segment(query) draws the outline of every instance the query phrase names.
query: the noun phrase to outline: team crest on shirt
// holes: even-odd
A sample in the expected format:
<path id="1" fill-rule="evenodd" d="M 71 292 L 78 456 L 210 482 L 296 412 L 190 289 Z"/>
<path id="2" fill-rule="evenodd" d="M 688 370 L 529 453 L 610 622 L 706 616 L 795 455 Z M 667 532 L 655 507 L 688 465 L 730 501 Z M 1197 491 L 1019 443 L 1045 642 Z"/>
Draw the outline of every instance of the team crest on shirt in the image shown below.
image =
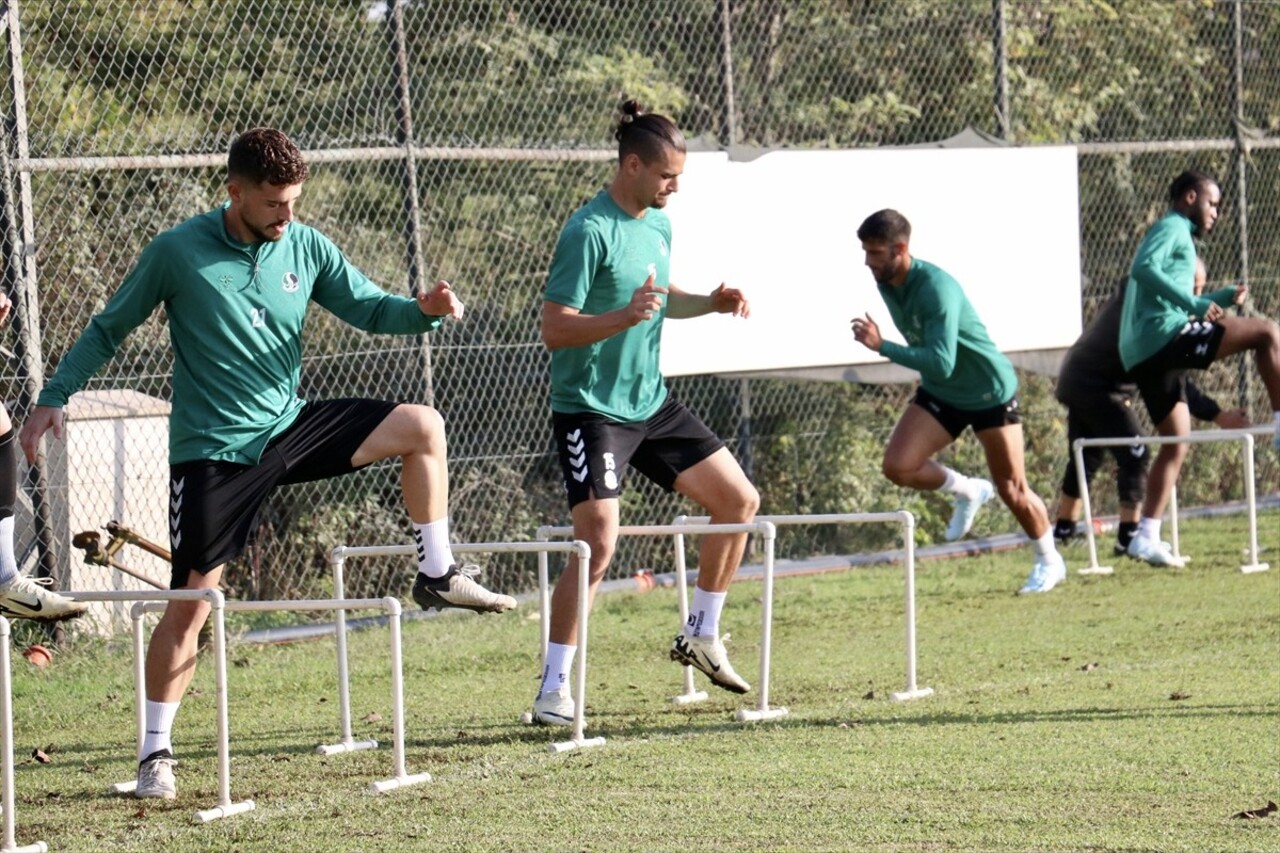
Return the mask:
<path id="1" fill-rule="evenodd" d="M 299 279 L 296 273 L 292 272 L 286 272 L 282 278 L 282 283 L 283 291 L 287 293 L 292 293 L 298 291 L 299 287 Z"/>
<path id="2" fill-rule="evenodd" d="M 665 257 L 668 253 L 668 248 L 665 240 L 662 236 L 658 236 L 658 249 L 661 256 Z"/>

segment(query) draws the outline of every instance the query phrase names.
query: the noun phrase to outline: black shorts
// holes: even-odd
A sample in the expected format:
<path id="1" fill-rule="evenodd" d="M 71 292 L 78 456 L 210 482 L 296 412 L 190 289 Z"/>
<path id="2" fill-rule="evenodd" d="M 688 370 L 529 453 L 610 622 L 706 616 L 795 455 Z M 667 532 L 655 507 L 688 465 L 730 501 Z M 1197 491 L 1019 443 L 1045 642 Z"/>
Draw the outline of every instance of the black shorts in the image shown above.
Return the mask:
<path id="1" fill-rule="evenodd" d="M 170 532 L 173 561 L 171 589 L 185 588 L 192 571 L 204 574 L 242 554 L 260 507 L 277 485 L 327 479 L 354 471 L 351 458 L 362 443 L 398 404 L 357 398 L 306 403 L 293 425 L 269 442 L 256 466 L 226 461 L 196 460 L 170 465 Z"/>
<path id="2" fill-rule="evenodd" d="M 682 404 L 669 396 L 657 412 L 643 422 L 623 423 L 595 413 L 553 413 L 553 427 L 570 509 L 589 498 L 616 498 L 622 493 L 622 473 L 627 463 L 666 491 L 671 491 L 678 474 L 716 453 L 724 444 L 706 425 Z"/>
<path id="3" fill-rule="evenodd" d="M 1205 369 L 1214 363 L 1226 329 L 1216 322 L 1193 321 L 1188 323 L 1163 347 L 1147 359 L 1134 366 L 1131 372 L 1153 423 L 1157 425 L 1164 421 L 1177 404 L 1186 402 L 1186 371 L 1190 369 Z"/>
<path id="4" fill-rule="evenodd" d="M 1070 449 L 1077 438 L 1116 438 L 1143 435 L 1136 413 L 1133 398 L 1130 393 L 1112 392 L 1093 396 L 1086 400 L 1068 401 L 1068 440 Z M 1132 445 L 1111 447 L 1085 446 L 1082 451 L 1086 480 L 1091 481 L 1109 451 L 1116 461 L 1119 500 L 1127 505 L 1141 502 L 1145 490 L 1147 459 L 1147 449 L 1144 443 L 1136 442 Z M 1062 484 L 1062 492 L 1070 498 L 1081 498 L 1081 492 L 1073 453 L 1068 457 Z"/>
<path id="5" fill-rule="evenodd" d="M 1021 423 L 1018 400 L 1016 396 L 1001 404 L 983 409 L 971 410 L 957 408 L 939 399 L 922 388 L 918 388 L 911 402 L 924 409 L 947 430 L 953 439 L 958 438 L 968 426 L 972 426 L 975 433 L 986 429 L 1007 426 Z"/>

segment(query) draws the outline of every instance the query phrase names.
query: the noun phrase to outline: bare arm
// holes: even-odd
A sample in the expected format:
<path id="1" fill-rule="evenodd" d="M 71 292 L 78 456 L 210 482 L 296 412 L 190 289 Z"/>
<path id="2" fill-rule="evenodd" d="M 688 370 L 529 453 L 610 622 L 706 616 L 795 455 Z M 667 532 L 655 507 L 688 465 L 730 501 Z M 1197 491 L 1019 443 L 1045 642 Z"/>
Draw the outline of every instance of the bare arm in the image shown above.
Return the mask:
<path id="1" fill-rule="evenodd" d="M 622 308 L 596 315 L 584 315 L 578 309 L 548 301 L 543 302 L 541 329 L 543 341 L 549 350 L 571 347 L 587 346 L 599 342 L 642 322 L 650 321 L 662 307 L 660 296 L 668 292 L 666 288 L 657 287 L 651 275 L 643 285 L 635 290 L 629 303 Z"/>
<path id="2" fill-rule="evenodd" d="M 701 316 L 710 313 L 728 313 L 745 318 L 750 315 L 750 304 L 741 291 L 735 288 L 728 288 L 722 283 L 712 294 L 700 295 L 686 292 L 671 284 L 667 315 L 670 319 L 683 319 Z"/>

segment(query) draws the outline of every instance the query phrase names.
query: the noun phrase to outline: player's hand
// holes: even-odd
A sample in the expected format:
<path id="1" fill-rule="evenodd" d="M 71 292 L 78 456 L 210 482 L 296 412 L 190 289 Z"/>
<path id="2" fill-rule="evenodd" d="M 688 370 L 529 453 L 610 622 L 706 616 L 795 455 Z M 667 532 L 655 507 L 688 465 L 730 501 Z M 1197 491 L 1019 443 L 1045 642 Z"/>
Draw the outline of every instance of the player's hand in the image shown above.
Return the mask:
<path id="1" fill-rule="evenodd" d="M 7 320 L 13 307 L 13 304 L 8 295 L 0 289 L 0 325 L 3 325 Z"/>
<path id="2" fill-rule="evenodd" d="M 436 282 L 431 290 L 417 295 L 418 306 L 424 315 L 451 317 L 456 320 L 462 318 L 465 306 L 452 289 L 447 281 L 441 280 Z"/>
<path id="3" fill-rule="evenodd" d="M 64 435 L 65 412 L 61 407 L 41 406 L 37 405 L 28 416 L 19 436 L 19 443 L 29 464 L 35 464 L 40 438 L 51 428 L 56 439 L 62 440 Z"/>
<path id="4" fill-rule="evenodd" d="M 868 313 L 862 318 L 855 318 L 851 320 L 851 329 L 857 342 L 878 353 L 883 342 L 878 326 Z"/>
<path id="5" fill-rule="evenodd" d="M 655 275 L 650 274 L 646 279 L 643 285 L 635 290 L 625 310 L 628 326 L 633 326 L 652 319 L 662 308 L 661 296 L 668 293 L 668 289 L 655 285 Z"/>
<path id="6" fill-rule="evenodd" d="M 1213 322 L 1221 318 L 1224 313 L 1222 307 L 1215 303 L 1211 303 L 1207 308 L 1202 319 L 1208 322 Z"/>
<path id="7" fill-rule="evenodd" d="M 1246 412 L 1243 408 L 1235 408 L 1237 409 L 1223 410 L 1214 418 L 1214 423 L 1220 427 L 1226 429 L 1242 429 L 1248 427 L 1250 424 L 1248 416 Z"/>
<path id="8" fill-rule="evenodd" d="M 716 313 L 727 313 L 737 317 L 746 318 L 750 316 L 750 306 L 748 301 L 740 290 L 733 288 L 729 288 L 722 282 L 719 287 L 710 294 L 711 310 Z"/>
<path id="9" fill-rule="evenodd" d="M 1248 285 L 1242 283 L 1236 285 L 1232 303 L 1237 306 L 1240 306 L 1244 304 L 1248 297 Z"/>

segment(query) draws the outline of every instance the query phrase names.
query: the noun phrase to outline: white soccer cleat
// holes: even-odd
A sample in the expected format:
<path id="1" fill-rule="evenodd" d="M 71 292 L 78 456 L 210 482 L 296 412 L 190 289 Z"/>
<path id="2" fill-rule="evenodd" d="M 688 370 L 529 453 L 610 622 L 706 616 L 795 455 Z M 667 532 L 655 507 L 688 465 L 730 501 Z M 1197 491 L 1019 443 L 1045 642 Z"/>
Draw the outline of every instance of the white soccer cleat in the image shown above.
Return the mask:
<path id="1" fill-rule="evenodd" d="M 744 694 L 750 690 L 750 685 L 736 673 L 728 660 L 725 648 L 719 637 L 711 636 L 690 636 L 682 634 L 675 636 L 670 653 L 671 660 L 694 667 L 704 673 L 717 686 L 735 693 Z"/>
<path id="2" fill-rule="evenodd" d="M 1055 552 L 1044 559 L 1037 560 L 1026 582 L 1017 593 L 1021 595 L 1048 592 L 1066 579 L 1066 567 L 1064 559 Z"/>
<path id="3" fill-rule="evenodd" d="M 966 535 L 972 527 L 978 513 L 982 506 L 991 499 L 994 494 L 994 487 L 992 483 L 984 479 L 974 479 L 975 487 L 975 495 L 971 497 L 956 496 L 954 510 L 945 533 L 945 540 L 950 541 L 956 541 Z"/>
<path id="4" fill-rule="evenodd" d="M 177 796 L 174 770 L 178 763 L 169 750 L 159 750 L 140 762 L 134 796 L 141 799 L 153 798 L 172 800 Z"/>
<path id="5" fill-rule="evenodd" d="M 481 572 L 480 567 L 471 565 L 461 566 L 454 565 L 441 578 L 430 578 L 421 572 L 417 574 L 412 591 L 413 600 L 424 610 L 435 608 L 439 611 L 449 608 L 465 609 L 483 613 L 501 613 L 515 608 L 518 602 L 511 596 L 493 592 L 480 585 L 473 578 Z"/>
<path id="6" fill-rule="evenodd" d="M 574 701 L 567 686 L 563 686 L 555 690 L 540 694 L 534 701 L 532 713 L 532 723 L 549 726 L 569 726 L 573 724 L 576 707 Z"/>
<path id="7" fill-rule="evenodd" d="M 1136 534 L 1130 542 L 1127 552 L 1130 557 L 1144 561 L 1152 565 L 1162 567 L 1185 567 L 1185 560 L 1177 556 L 1173 555 L 1171 547 L 1168 543 L 1158 542 Z"/>
<path id="8" fill-rule="evenodd" d="M 0 615 L 44 622 L 55 622 L 79 617 L 87 611 L 86 603 L 74 601 L 48 588 L 52 582 L 50 578 L 32 579 L 19 572 L 12 580 L 0 586 Z"/>

